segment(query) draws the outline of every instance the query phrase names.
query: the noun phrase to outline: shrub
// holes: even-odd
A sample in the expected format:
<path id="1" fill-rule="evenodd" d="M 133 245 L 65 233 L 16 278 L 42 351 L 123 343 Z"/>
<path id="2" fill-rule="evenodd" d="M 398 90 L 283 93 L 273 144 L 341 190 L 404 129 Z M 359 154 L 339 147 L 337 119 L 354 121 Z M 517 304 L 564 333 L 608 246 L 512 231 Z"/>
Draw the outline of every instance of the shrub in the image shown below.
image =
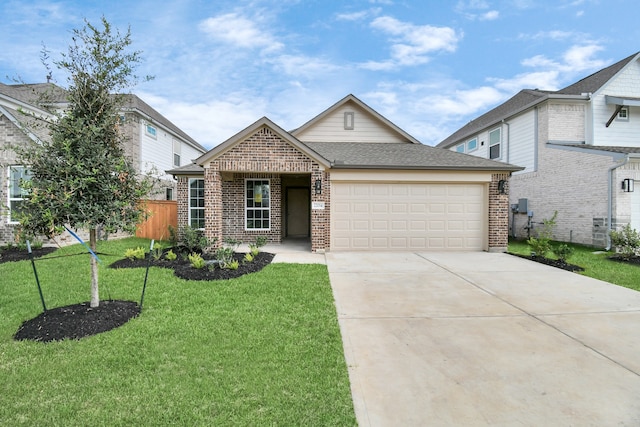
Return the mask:
<path id="1" fill-rule="evenodd" d="M 618 231 L 611 230 L 610 234 L 612 247 L 613 245 L 616 250 L 623 258 L 628 259 L 638 255 L 640 252 L 640 236 L 637 230 L 631 228 L 630 223 Z"/>
<path id="2" fill-rule="evenodd" d="M 173 251 L 174 250 L 170 250 L 165 254 L 165 258 L 170 261 L 172 261 L 176 260 L 177 256 Z"/>
<path id="3" fill-rule="evenodd" d="M 204 260 L 200 254 L 196 253 L 191 253 L 188 257 L 190 264 L 193 268 L 200 269 L 204 268 L 206 264 L 205 260 Z"/>
<path id="4" fill-rule="evenodd" d="M 552 250 L 551 241 L 552 233 L 556 223 L 557 211 L 555 211 L 553 216 L 549 219 L 543 219 L 542 223 L 543 225 L 541 230 L 537 232 L 537 237 L 532 237 L 527 240 L 533 256 L 545 257 L 548 252 Z"/>
<path id="5" fill-rule="evenodd" d="M 216 250 L 215 254 L 215 258 L 219 261 L 221 265 L 223 265 L 232 261 L 233 259 L 233 255 L 234 253 L 232 249 L 227 247 L 221 247 Z"/>
<path id="6" fill-rule="evenodd" d="M 247 262 L 252 262 L 254 259 L 254 255 L 251 253 L 247 253 L 246 255 L 245 253 L 244 260 Z"/>
<path id="7" fill-rule="evenodd" d="M 126 250 L 124 256 L 128 259 L 132 261 L 136 259 L 144 259 L 145 257 L 145 249 L 142 247 L 138 247 L 134 249 L 130 248 Z"/>
<path id="8" fill-rule="evenodd" d="M 554 254 L 560 261 L 565 262 L 570 257 L 573 252 L 573 248 L 566 244 L 560 244 L 552 247 L 552 251 Z"/>
<path id="9" fill-rule="evenodd" d="M 222 265 L 222 268 L 234 270 L 237 270 L 239 267 L 239 261 L 234 259 L 234 260 L 231 261 Z"/>
<path id="10" fill-rule="evenodd" d="M 249 246 L 250 252 L 253 257 L 257 256 L 260 251 L 260 248 L 266 244 L 267 242 L 267 237 L 265 236 L 257 236 L 255 239 L 255 243 L 250 243 Z"/>
<path id="11" fill-rule="evenodd" d="M 213 245 L 216 241 L 211 241 L 204 236 L 202 231 L 189 226 L 185 226 L 180 229 L 179 237 L 175 246 L 183 250 L 188 253 L 204 253 L 206 248 Z"/>
<path id="12" fill-rule="evenodd" d="M 158 244 L 154 247 L 154 248 L 152 252 L 152 256 L 155 261 L 157 261 L 161 259 L 163 254 L 164 249 L 163 249 L 162 245 Z"/>

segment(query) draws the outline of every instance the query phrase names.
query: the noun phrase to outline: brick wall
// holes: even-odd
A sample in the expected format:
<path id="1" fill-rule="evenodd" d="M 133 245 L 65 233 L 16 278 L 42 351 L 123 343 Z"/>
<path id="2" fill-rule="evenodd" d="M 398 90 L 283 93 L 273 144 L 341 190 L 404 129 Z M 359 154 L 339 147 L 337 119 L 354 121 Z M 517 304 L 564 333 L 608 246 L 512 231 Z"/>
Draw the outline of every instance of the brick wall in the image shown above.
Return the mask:
<path id="1" fill-rule="evenodd" d="M 281 173 L 296 173 L 311 174 L 311 184 L 319 177 L 323 184 L 323 193 L 317 196 L 311 188 L 312 201 L 325 201 L 325 210 L 311 210 L 311 229 L 312 251 L 320 251 L 329 247 L 329 204 L 330 190 L 328 174 L 316 163 L 267 127 L 262 127 L 253 134 L 231 148 L 205 166 L 205 203 L 206 235 L 210 238 L 217 238 L 219 243 L 226 238 L 232 238 L 245 242 L 253 242 L 256 236 L 267 236 L 271 243 L 280 243 L 284 232 L 282 228 L 282 205 L 283 201 Z M 246 231 L 244 220 L 245 179 L 269 179 L 271 187 L 271 230 Z M 187 199 L 179 204 L 179 217 L 186 217 L 188 195 L 178 184 L 179 199 Z M 179 225 L 187 220 L 179 219 Z"/>
<path id="2" fill-rule="evenodd" d="M 490 252 L 506 252 L 508 246 L 509 214 L 509 173 L 503 173 L 501 174 L 492 174 L 492 179 L 489 185 L 489 230 L 488 247 Z M 500 194 L 499 187 L 499 181 L 505 181 L 504 193 Z"/>

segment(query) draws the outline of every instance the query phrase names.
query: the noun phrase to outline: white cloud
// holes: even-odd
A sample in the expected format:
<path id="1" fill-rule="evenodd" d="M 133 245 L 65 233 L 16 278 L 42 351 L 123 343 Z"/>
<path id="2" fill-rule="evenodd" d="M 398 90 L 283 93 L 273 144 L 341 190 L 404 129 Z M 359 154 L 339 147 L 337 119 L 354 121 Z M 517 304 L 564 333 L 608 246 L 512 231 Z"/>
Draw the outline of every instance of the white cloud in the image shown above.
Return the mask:
<path id="1" fill-rule="evenodd" d="M 381 8 L 374 8 L 370 9 L 356 12 L 346 13 L 340 13 L 336 15 L 336 20 L 349 21 L 360 21 L 368 18 L 372 16 L 377 16 L 381 12 Z"/>
<path id="2" fill-rule="evenodd" d="M 480 20 L 484 21 L 488 21 L 495 20 L 499 18 L 499 12 L 495 10 L 491 10 L 493 11 L 490 11 L 480 15 L 479 18 Z"/>
<path id="3" fill-rule="evenodd" d="M 458 34 L 451 27 L 438 27 L 427 25 L 420 26 L 400 21 L 388 16 L 382 16 L 372 21 L 370 26 L 391 36 L 391 56 L 392 62 L 387 61 L 377 62 L 369 62 L 363 65 L 364 68 L 375 69 L 387 69 L 395 65 L 408 66 L 427 63 L 430 59 L 428 54 L 440 51 L 452 52 L 456 50 L 458 42 L 462 38 L 462 34 Z"/>
<path id="4" fill-rule="evenodd" d="M 250 19 L 235 13 L 228 13 L 205 19 L 199 25 L 199 29 L 217 40 L 222 41 L 237 47 L 251 49 L 258 48 L 267 51 L 276 51 L 282 49 L 284 45 L 275 38 L 272 34 L 257 27 L 254 19 Z"/>

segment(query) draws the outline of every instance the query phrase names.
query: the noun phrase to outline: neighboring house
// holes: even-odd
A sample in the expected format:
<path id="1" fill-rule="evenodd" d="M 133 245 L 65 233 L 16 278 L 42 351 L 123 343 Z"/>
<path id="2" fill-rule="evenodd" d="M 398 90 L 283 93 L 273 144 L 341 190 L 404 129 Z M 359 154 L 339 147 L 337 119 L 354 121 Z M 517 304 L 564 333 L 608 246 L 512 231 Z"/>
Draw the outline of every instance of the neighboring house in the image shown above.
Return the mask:
<path id="1" fill-rule="evenodd" d="M 50 109 L 63 111 L 67 104 L 65 90 L 51 83 L 35 84 L 7 85 L 0 83 L 0 214 L 0 244 L 13 241 L 16 225 L 15 210 L 24 196 L 20 188 L 20 180 L 28 177 L 28 165 L 19 164 L 16 154 L 11 150 L 10 146 L 32 143 L 49 138 L 48 131 L 43 123 L 33 126 L 38 121 L 30 116 L 53 119 Z M 126 138 L 125 153 L 132 158 L 140 173 L 150 173 L 156 180 L 156 188 L 150 198 L 166 200 L 176 200 L 175 182 L 170 175 L 164 174 L 166 169 L 188 164 L 207 150 L 163 116 L 135 95 L 126 95 L 125 104 L 121 112 L 121 122 Z M 45 106 L 40 106 L 46 98 Z"/>
<path id="2" fill-rule="evenodd" d="M 217 240 L 219 246 L 227 237 L 250 243 L 258 236 L 265 236 L 274 244 L 288 238 L 309 239 L 313 252 L 351 250 L 408 250 L 505 251 L 508 241 L 508 196 L 501 193 L 511 173 L 520 168 L 501 163 L 423 145 L 351 94 L 300 127 L 289 133 L 267 118 L 262 118 L 198 158 L 193 164 L 167 171 L 178 179 L 178 224 L 202 229 L 208 238 Z"/>
<path id="3" fill-rule="evenodd" d="M 521 166 L 523 170 L 514 173 L 509 183 L 509 191 L 512 214 L 511 223 L 511 234 L 516 237 L 526 237 L 540 227 L 544 219 L 549 219 L 558 211 L 554 233 L 554 239 L 607 248 L 609 231 L 629 223 L 640 231 L 640 188 L 634 192 L 634 181 L 640 180 L 640 53 L 636 53 L 575 83 L 557 91 L 523 90 L 501 105 L 473 120 L 440 143 L 438 147 Z"/>

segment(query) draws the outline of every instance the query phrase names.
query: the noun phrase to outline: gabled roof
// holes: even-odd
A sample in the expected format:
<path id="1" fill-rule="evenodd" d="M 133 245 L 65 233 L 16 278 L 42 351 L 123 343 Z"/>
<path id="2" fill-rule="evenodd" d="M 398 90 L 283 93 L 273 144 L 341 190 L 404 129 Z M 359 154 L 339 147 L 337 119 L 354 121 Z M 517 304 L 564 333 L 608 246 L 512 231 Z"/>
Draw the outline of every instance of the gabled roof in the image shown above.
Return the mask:
<path id="1" fill-rule="evenodd" d="M 169 120 L 150 106 L 136 95 L 132 94 L 125 95 L 124 108 L 129 109 L 136 110 L 148 119 L 152 123 L 159 124 L 189 143 L 195 148 L 203 153 L 206 153 L 206 148 L 201 145 Z"/>
<path id="2" fill-rule="evenodd" d="M 194 163 L 190 163 L 181 167 L 164 171 L 168 174 L 175 175 L 204 175 L 204 168 L 199 165 Z"/>
<path id="3" fill-rule="evenodd" d="M 640 58 L 640 51 L 626 58 L 558 91 L 548 91 L 536 89 L 524 89 L 510 99 L 463 126 L 437 145 L 437 147 L 448 148 L 466 138 L 470 137 L 487 128 L 522 112 L 548 99 L 581 99 L 588 100 L 589 94 L 595 93 L 631 62 Z"/>
<path id="4" fill-rule="evenodd" d="M 524 89 L 519 92 L 513 97 L 477 118 L 472 120 L 437 145 L 437 147 L 447 148 L 451 145 L 466 137 L 469 137 L 490 126 L 497 124 L 502 120 L 519 113 L 547 99 L 551 91 L 545 91 L 528 89 Z"/>
<path id="5" fill-rule="evenodd" d="M 249 126 L 215 147 L 195 160 L 195 164 L 202 165 L 223 154 L 227 151 L 231 149 L 237 144 L 254 134 L 263 127 L 268 127 L 281 138 L 318 163 L 326 167 L 330 167 L 329 162 L 307 146 L 265 116 L 258 120 Z"/>
<path id="6" fill-rule="evenodd" d="M 420 144 L 420 142 L 412 136 L 370 107 L 352 94 L 351 93 L 333 105 L 298 128 L 289 132 L 294 136 L 297 136 L 301 133 L 314 125 L 347 103 L 352 102 L 354 103 L 392 130 L 400 135 L 411 143 Z"/>
<path id="7" fill-rule="evenodd" d="M 428 170 L 474 170 L 517 171 L 523 168 L 505 163 L 420 144 L 376 143 L 357 143 L 341 142 L 337 143 L 315 142 L 307 142 L 305 144 L 331 162 L 331 168 L 362 169 Z"/>
<path id="8" fill-rule="evenodd" d="M 595 93 L 604 85 L 609 81 L 627 65 L 635 59 L 640 58 L 640 52 L 638 52 L 616 63 L 590 75 L 556 92 L 558 94 L 580 95 L 581 94 Z"/>

